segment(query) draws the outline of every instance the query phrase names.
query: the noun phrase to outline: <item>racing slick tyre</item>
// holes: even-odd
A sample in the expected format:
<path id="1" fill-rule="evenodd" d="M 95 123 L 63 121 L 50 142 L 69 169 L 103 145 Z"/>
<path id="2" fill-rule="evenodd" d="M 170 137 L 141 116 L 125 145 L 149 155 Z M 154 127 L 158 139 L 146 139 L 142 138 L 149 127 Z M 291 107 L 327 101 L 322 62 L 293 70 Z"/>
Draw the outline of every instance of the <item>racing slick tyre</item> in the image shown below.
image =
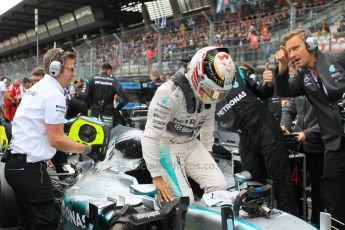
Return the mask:
<path id="1" fill-rule="evenodd" d="M 4 171 L 5 165 L 4 163 L 0 163 L 0 229 L 3 228 L 8 228 L 15 227 L 17 224 L 17 220 L 15 200 L 14 194 L 10 186 L 8 185 L 4 175 Z"/>
<path id="2" fill-rule="evenodd" d="M 130 227 L 127 225 L 123 223 L 117 223 L 111 227 L 110 230 L 130 230 Z"/>

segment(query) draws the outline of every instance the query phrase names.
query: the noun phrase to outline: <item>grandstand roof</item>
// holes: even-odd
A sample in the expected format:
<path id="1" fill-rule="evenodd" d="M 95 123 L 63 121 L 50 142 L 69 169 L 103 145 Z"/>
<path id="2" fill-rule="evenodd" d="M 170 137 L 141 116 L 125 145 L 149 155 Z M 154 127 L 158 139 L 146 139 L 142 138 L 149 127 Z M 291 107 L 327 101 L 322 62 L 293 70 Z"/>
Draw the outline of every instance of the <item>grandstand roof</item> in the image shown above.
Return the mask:
<path id="1" fill-rule="evenodd" d="M 83 28 L 77 23 L 77 28 L 69 31 L 63 30 L 63 36 L 66 36 L 77 33 L 98 28 L 105 25 L 111 25 L 115 28 L 119 26 L 119 23 L 123 22 L 128 24 L 137 23 L 142 21 L 142 15 L 138 12 L 130 12 L 121 10 L 121 7 L 136 4 L 143 2 L 148 2 L 153 0 L 24 0 L 0 16 L 0 44 L 6 40 L 11 41 L 12 45 L 11 49 L 6 49 L 7 52 L 0 52 L 3 54 L 13 50 L 13 44 L 12 40 L 20 39 L 18 35 L 22 33 L 29 38 L 28 31 L 35 28 L 34 13 L 36 7 L 38 10 L 38 19 L 39 25 L 44 25 L 42 29 L 50 31 L 46 23 L 55 19 L 62 28 L 63 15 L 70 14 L 77 22 L 76 10 L 88 5 L 91 7 L 95 20 L 93 23 L 85 24 Z M 59 39 L 58 35 L 51 36 L 51 32 L 49 36 L 45 41 L 54 40 Z M 6 42 L 4 46 L 6 47 Z"/>

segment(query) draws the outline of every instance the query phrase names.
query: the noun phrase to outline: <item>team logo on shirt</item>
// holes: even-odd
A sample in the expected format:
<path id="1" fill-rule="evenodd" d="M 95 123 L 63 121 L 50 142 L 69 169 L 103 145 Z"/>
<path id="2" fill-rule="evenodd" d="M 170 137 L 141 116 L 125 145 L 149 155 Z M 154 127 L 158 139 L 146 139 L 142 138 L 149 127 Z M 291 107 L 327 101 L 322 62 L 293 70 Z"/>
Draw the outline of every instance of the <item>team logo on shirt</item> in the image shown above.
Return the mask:
<path id="1" fill-rule="evenodd" d="M 37 93 L 36 91 L 27 90 L 25 93 L 27 95 L 35 96 Z"/>
<path id="2" fill-rule="evenodd" d="M 334 65 L 330 65 L 329 68 L 329 72 L 331 73 L 335 72 L 335 68 Z"/>
<path id="3" fill-rule="evenodd" d="M 95 81 L 95 84 L 102 85 L 107 85 L 112 86 L 113 84 L 113 82 L 97 81 Z"/>
<path id="4" fill-rule="evenodd" d="M 57 105 L 56 106 L 56 112 L 58 112 L 65 113 L 66 109 L 66 107 L 65 106 Z"/>
<path id="5" fill-rule="evenodd" d="M 343 79 L 344 79 L 344 73 L 336 72 L 334 73 L 332 73 L 331 76 L 334 81 L 337 82 Z"/>
<path id="6" fill-rule="evenodd" d="M 310 78 L 307 76 L 305 76 L 304 81 L 306 83 L 310 81 Z"/>
<path id="7" fill-rule="evenodd" d="M 309 76 L 305 75 L 304 81 L 305 85 L 306 86 L 311 85 L 310 79 L 311 80 Z"/>
<path id="8" fill-rule="evenodd" d="M 226 104 L 217 112 L 217 116 L 220 117 L 221 117 L 235 105 L 240 102 L 243 98 L 247 96 L 246 92 L 244 91 L 241 92 L 234 97 L 232 98 L 234 99 L 229 100 L 227 104 Z"/>
<path id="9" fill-rule="evenodd" d="M 60 105 L 56 105 L 57 110 L 58 109 L 62 109 L 65 110 L 65 107 Z"/>
<path id="10" fill-rule="evenodd" d="M 169 104 L 168 103 L 168 101 L 169 97 L 164 97 L 162 100 L 162 104 L 165 105 Z"/>

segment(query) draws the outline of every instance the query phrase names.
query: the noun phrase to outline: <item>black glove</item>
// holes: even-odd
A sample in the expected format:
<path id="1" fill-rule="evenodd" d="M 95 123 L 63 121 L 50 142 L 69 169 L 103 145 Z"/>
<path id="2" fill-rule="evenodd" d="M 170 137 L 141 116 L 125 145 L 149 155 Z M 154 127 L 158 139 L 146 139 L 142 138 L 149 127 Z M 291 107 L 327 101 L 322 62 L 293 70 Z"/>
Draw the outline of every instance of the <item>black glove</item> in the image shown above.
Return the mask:
<path id="1" fill-rule="evenodd" d="M 116 106 L 116 108 L 119 112 L 125 105 L 121 102 Z"/>
<path id="2" fill-rule="evenodd" d="M 97 144 L 98 145 L 87 146 L 85 150 L 82 154 L 88 156 L 96 162 L 103 161 L 105 159 L 106 153 L 106 147 L 105 145 L 101 145 Z"/>

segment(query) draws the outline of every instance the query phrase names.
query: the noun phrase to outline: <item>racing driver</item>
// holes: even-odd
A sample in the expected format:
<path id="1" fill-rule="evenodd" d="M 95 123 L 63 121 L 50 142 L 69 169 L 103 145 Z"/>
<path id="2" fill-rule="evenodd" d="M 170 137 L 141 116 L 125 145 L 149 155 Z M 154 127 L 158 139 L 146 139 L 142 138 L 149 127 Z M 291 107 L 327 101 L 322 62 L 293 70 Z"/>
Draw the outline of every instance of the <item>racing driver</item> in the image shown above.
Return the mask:
<path id="1" fill-rule="evenodd" d="M 151 102 L 148 113 L 148 117 L 142 140 L 143 155 L 148 169 L 157 188 L 160 200 L 172 201 L 174 197 L 189 196 L 192 202 L 194 199 L 193 192 L 187 179 L 187 175 L 198 183 L 205 193 L 227 189 L 227 184 L 225 178 L 212 157 L 211 152 L 214 140 L 213 136 L 214 124 L 215 104 L 226 96 L 232 85 L 235 69 L 231 56 L 226 48 L 206 47 L 199 50 L 192 58 L 186 70 L 182 68 L 168 81 L 160 86 L 156 92 Z M 196 138 L 200 135 L 200 141 Z"/>

